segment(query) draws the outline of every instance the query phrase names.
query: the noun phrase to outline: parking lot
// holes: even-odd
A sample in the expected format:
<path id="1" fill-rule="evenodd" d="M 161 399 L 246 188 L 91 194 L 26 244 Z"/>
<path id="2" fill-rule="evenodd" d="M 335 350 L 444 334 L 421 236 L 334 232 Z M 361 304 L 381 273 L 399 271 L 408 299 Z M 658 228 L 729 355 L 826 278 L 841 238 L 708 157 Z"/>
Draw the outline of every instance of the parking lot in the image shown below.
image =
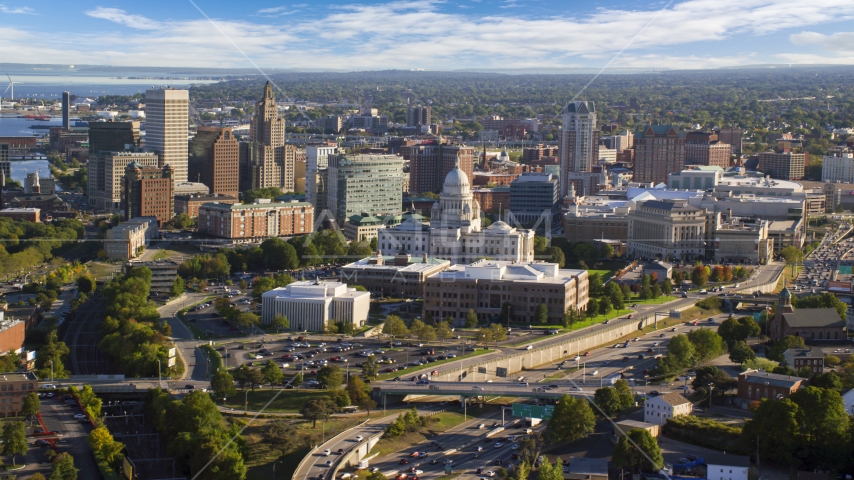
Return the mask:
<path id="1" fill-rule="evenodd" d="M 216 347 L 223 357 L 227 367 L 232 368 L 246 363 L 259 365 L 272 358 L 288 376 L 301 372 L 306 376 L 314 375 L 318 369 L 325 365 L 337 365 L 346 370 L 351 367 L 359 369 L 371 354 L 377 359 L 380 373 L 393 373 L 404 368 L 425 365 L 439 361 L 455 358 L 473 351 L 473 346 L 453 344 L 425 346 L 417 341 L 391 341 L 374 339 L 363 339 L 347 342 L 334 340 L 320 341 L 301 340 L 299 336 L 294 336 L 275 342 L 230 342 Z"/>

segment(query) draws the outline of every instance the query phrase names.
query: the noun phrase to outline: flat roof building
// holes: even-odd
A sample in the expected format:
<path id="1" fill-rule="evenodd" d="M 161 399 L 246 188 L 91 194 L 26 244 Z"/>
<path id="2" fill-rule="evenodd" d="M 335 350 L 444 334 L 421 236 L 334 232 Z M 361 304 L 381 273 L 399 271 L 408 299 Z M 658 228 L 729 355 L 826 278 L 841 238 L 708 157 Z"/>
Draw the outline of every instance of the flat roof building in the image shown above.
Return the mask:
<path id="1" fill-rule="evenodd" d="M 341 282 L 301 281 L 265 292 L 262 296 L 262 323 L 270 324 L 275 316 L 283 315 L 290 319 L 290 330 L 324 332 L 328 323 L 336 321 L 350 323 L 357 329 L 363 326 L 366 322 L 370 305 L 370 293 L 356 290 Z"/>
<path id="2" fill-rule="evenodd" d="M 199 206 L 198 231 L 212 236 L 240 241 L 251 241 L 262 240 L 267 238 L 305 234 L 313 231 L 314 207 L 306 202 L 273 202 L 259 198 L 254 204 L 239 204 L 209 203 Z"/>
<path id="3" fill-rule="evenodd" d="M 484 260 L 480 260 L 468 265 L 455 265 L 428 278 L 424 290 L 424 303 L 422 316 L 429 314 L 435 319 L 452 318 L 457 326 L 462 325 L 468 310 L 473 309 L 481 321 L 498 318 L 504 303 L 513 305 L 513 322 L 531 323 L 535 316 L 536 308 L 541 304 L 547 305 L 550 320 L 562 319 L 565 313 L 571 309 L 580 310 L 587 307 L 588 299 L 588 274 L 586 270 L 560 269 L 556 263 L 542 263 Z"/>
<path id="4" fill-rule="evenodd" d="M 0 374 L 0 388 L 4 393 L 4 402 L 0 402 L 0 413 L 5 417 L 16 416 L 21 415 L 24 399 L 29 393 L 38 391 L 39 387 L 39 381 L 34 372 L 24 372 L 22 373 L 10 373 Z"/>
<path id="5" fill-rule="evenodd" d="M 107 254 L 107 258 L 121 260 L 129 260 L 138 256 L 149 243 L 151 239 L 156 238 L 158 234 L 158 225 L 156 217 L 137 217 L 131 219 L 116 226 L 106 232 L 106 238 L 104 242 L 104 247 Z"/>
<path id="6" fill-rule="evenodd" d="M 442 259 L 428 258 L 426 254 L 420 257 L 413 257 L 407 254 L 401 254 L 393 256 L 384 256 L 379 251 L 376 255 L 348 264 L 341 268 L 341 280 L 353 285 L 360 285 L 364 287 L 371 293 L 381 297 L 389 296 L 394 297 L 422 298 L 424 294 L 424 284 L 428 278 L 449 268 L 451 262 Z"/>

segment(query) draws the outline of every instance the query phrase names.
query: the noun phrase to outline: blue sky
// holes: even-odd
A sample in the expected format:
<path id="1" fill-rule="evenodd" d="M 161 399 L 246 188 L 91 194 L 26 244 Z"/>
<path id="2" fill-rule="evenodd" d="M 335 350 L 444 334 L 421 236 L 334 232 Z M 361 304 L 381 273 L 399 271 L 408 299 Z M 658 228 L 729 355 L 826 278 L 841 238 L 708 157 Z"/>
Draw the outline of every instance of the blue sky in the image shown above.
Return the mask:
<path id="1" fill-rule="evenodd" d="M 75 63 L 141 66 L 251 67 L 253 62 L 262 67 L 359 70 L 389 68 L 439 70 L 474 68 L 599 68 L 611 62 L 611 68 L 711 68 L 757 64 L 854 64 L 854 0 L 681 0 L 644 2 L 623 0 L 590 2 L 575 0 L 411 0 L 346 2 L 333 0 L 254 1 L 190 0 L 142 0 L 137 2 L 92 0 L 0 0 L 0 61 L 24 63 Z"/>

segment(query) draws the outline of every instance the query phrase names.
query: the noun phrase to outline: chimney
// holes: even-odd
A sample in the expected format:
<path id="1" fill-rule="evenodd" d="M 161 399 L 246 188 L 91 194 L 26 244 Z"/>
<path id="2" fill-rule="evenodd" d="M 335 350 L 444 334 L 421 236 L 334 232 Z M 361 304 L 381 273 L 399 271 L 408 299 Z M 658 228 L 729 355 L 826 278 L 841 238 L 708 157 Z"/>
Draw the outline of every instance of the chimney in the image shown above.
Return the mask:
<path id="1" fill-rule="evenodd" d="M 422 256 L 422 263 L 426 264 L 427 262 L 428 264 L 428 258 L 427 253 L 424 253 Z"/>

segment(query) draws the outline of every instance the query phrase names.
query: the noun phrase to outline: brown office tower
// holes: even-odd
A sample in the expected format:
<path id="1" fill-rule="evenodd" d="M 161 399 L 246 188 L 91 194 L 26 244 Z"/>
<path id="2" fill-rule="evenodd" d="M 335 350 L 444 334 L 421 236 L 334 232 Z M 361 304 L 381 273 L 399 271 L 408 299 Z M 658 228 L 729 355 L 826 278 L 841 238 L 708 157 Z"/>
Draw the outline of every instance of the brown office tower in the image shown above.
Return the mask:
<path id="1" fill-rule="evenodd" d="M 743 133 L 741 127 L 731 127 L 727 128 L 721 128 L 718 134 L 720 142 L 731 145 L 731 153 L 740 155 L 742 152 L 742 137 Z"/>
<path id="2" fill-rule="evenodd" d="M 684 169 L 685 153 L 685 138 L 684 133 L 679 133 L 673 125 L 651 125 L 635 133 L 634 182 L 666 183 L 668 174 L 678 172 Z"/>
<path id="3" fill-rule="evenodd" d="M 296 156 L 296 148 L 292 145 L 285 145 L 285 119 L 279 117 L 277 106 L 271 85 L 267 82 L 264 88 L 263 97 L 255 106 L 255 113 L 250 122 L 250 140 L 248 144 L 241 144 L 239 154 L 240 172 L 243 177 L 242 189 L 276 187 L 286 191 L 294 191 L 294 164 Z"/>
<path id="4" fill-rule="evenodd" d="M 168 164 L 161 167 L 146 167 L 132 161 L 125 169 L 125 187 L 123 193 L 123 201 L 126 213 L 126 220 L 137 217 L 157 217 L 158 227 L 172 219 L 174 214 L 173 180 L 175 173 L 174 169 Z"/>
<path id="5" fill-rule="evenodd" d="M 758 165 L 757 169 L 775 179 L 786 180 L 802 180 L 804 176 L 805 168 L 808 165 L 809 153 L 793 153 L 785 149 L 783 152 L 760 152 L 758 155 Z"/>
<path id="6" fill-rule="evenodd" d="M 731 150 L 730 145 L 719 141 L 718 136 L 714 133 L 697 131 L 693 132 L 687 132 L 685 140 L 685 165 L 717 166 L 722 168 L 726 168 L 730 166 L 730 162 Z"/>
<path id="7" fill-rule="evenodd" d="M 238 199 L 239 183 L 239 143 L 233 135 L 231 128 L 208 127 L 199 126 L 195 136 L 189 143 L 189 181 L 200 182 L 209 187 L 210 193 L 227 195 Z"/>
<path id="8" fill-rule="evenodd" d="M 475 153 L 473 147 L 441 144 L 420 144 L 407 147 L 401 149 L 405 159 L 410 161 L 410 193 L 437 192 L 441 190 L 445 178 L 450 171 L 454 169 L 457 156 L 460 161 L 460 168 L 469 178 L 473 178 L 473 168 Z"/>

